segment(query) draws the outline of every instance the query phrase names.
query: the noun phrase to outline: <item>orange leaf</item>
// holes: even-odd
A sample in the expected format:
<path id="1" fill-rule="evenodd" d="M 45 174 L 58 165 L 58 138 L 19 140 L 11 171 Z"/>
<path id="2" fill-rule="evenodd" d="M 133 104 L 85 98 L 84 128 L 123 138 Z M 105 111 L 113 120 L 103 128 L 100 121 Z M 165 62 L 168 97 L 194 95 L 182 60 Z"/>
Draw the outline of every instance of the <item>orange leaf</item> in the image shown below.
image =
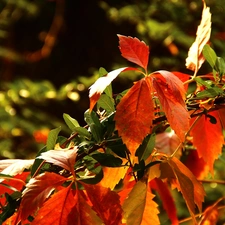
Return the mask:
<path id="1" fill-rule="evenodd" d="M 177 216 L 176 207 L 172 196 L 168 188 L 168 186 L 160 179 L 156 178 L 152 180 L 151 179 L 150 186 L 158 192 L 160 197 L 162 201 L 163 207 L 166 211 L 170 220 L 171 220 L 172 225 L 177 225 L 179 224 Z"/>
<path id="2" fill-rule="evenodd" d="M 157 204 L 152 200 L 154 196 L 150 191 L 149 189 L 147 192 L 147 185 L 145 181 L 139 180 L 135 185 L 128 195 L 128 196 L 125 200 L 122 207 L 124 212 L 124 220 L 126 221 L 126 225 L 133 225 L 140 224 L 144 225 L 151 224 L 155 224 L 155 225 L 159 224 L 158 213 Z"/>
<path id="3" fill-rule="evenodd" d="M 66 225 L 70 225 L 72 220 L 74 224 L 78 224 L 75 222 L 79 221 L 79 217 L 77 215 L 75 206 L 76 204 L 73 192 L 70 185 L 68 187 L 61 190 L 55 194 L 47 201 L 44 204 L 40 209 L 37 215 L 32 223 L 32 225 L 44 225 L 48 224 L 55 225 L 61 224 Z"/>
<path id="4" fill-rule="evenodd" d="M 117 69 L 108 73 L 107 75 L 99 78 L 97 80 L 89 89 L 90 89 L 89 94 L 90 102 L 90 106 L 89 108 L 91 112 L 97 101 L 99 100 L 100 96 L 108 85 L 110 85 L 113 80 L 122 72 L 130 70 L 137 70 L 136 68 L 126 67 L 118 69 Z"/>
<path id="5" fill-rule="evenodd" d="M 184 141 L 186 132 L 189 130 L 189 116 L 185 103 L 183 99 L 185 98 L 185 92 L 183 84 L 181 80 L 171 73 L 167 71 L 158 71 L 152 74 L 151 75 L 153 85 L 157 93 L 157 95 L 164 111 L 169 122 L 171 127 L 182 141 Z"/>
<path id="6" fill-rule="evenodd" d="M 167 178 L 170 182 L 176 186 L 181 192 L 194 222 L 196 223 L 195 214 L 194 216 L 195 210 L 195 203 L 198 207 L 198 208 L 200 212 L 202 207 L 202 203 L 204 200 L 205 192 L 202 185 L 198 182 L 196 178 L 186 166 L 180 162 L 177 158 L 173 157 L 172 159 L 164 163 L 161 163 L 160 167 L 161 169 L 161 179 Z"/>
<path id="7" fill-rule="evenodd" d="M 147 69 L 149 54 L 149 47 L 142 41 L 136 38 L 128 37 L 122 35 L 118 35 L 119 39 L 119 48 L 123 57 L 127 59 L 127 60 L 136 64 L 140 66 L 145 69 L 145 72 Z"/>
<path id="8" fill-rule="evenodd" d="M 76 193 L 75 198 L 75 202 L 77 202 L 76 207 L 77 210 L 76 215 L 78 219 L 79 217 L 79 222 L 77 221 L 76 225 L 102 225 L 103 223 L 101 219 L 97 216 L 95 211 L 88 205 L 86 200 L 83 197 L 81 191 L 77 190 Z"/>
<path id="9" fill-rule="evenodd" d="M 125 166 L 126 167 L 119 167 L 113 168 L 107 167 L 103 167 L 103 171 L 104 175 L 102 180 L 100 181 L 100 185 L 104 187 L 109 188 L 112 190 L 114 189 L 116 185 L 120 182 L 121 178 L 122 180 L 126 174 L 129 167 Z M 113 176 L 113 180 L 112 178 Z"/>
<path id="10" fill-rule="evenodd" d="M 218 112 L 214 111 L 214 112 L 207 113 L 215 118 L 216 118 L 217 122 L 216 124 L 212 124 L 209 117 L 202 115 L 201 117 L 196 123 L 191 132 L 191 134 L 193 137 L 193 143 L 194 145 L 197 149 L 199 157 L 202 157 L 209 167 L 211 173 L 213 174 L 213 166 L 215 159 L 217 159 L 219 154 L 221 153 L 223 144 L 224 144 L 224 139 L 222 131 L 222 127 L 219 119 Z M 195 120 L 193 119 L 190 121 L 192 122 Z"/>
<path id="11" fill-rule="evenodd" d="M 77 147 L 73 148 L 75 149 L 59 150 L 50 150 L 41 154 L 42 155 L 36 158 L 38 158 L 46 160 L 46 162 L 52 163 L 65 169 L 72 172 L 73 174 L 75 161 L 77 154 Z"/>
<path id="12" fill-rule="evenodd" d="M 132 156 L 134 156 L 136 150 L 142 142 L 146 135 L 151 132 L 152 123 L 154 116 L 154 109 L 151 92 L 150 87 L 145 77 L 134 84 L 130 90 L 126 94 L 122 99 L 120 103 L 118 104 L 116 114 L 115 113 L 116 129 L 118 130 L 119 134 L 129 150 L 130 150 Z"/>
<path id="13" fill-rule="evenodd" d="M 222 109 L 218 109 L 218 112 L 219 116 L 223 129 L 225 129 L 225 108 L 220 108 Z"/>
<path id="14" fill-rule="evenodd" d="M 209 7 L 206 7 L 205 1 L 203 0 L 203 8 L 201 22 L 197 30 L 196 37 L 195 41 L 190 48 L 188 53 L 188 57 L 186 59 L 186 67 L 191 70 L 194 71 L 198 71 L 198 70 L 201 66 L 205 60 L 202 54 L 202 51 L 205 44 L 207 44 L 210 38 L 211 32 L 211 15 Z"/>
<path id="15" fill-rule="evenodd" d="M 54 189 L 55 188 L 60 185 L 66 181 L 66 178 L 63 177 L 54 173 L 47 172 L 37 176 L 34 178 L 30 179 L 29 183 L 26 185 L 26 189 L 23 192 L 23 196 L 20 207 L 21 219 L 24 220 L 31 214 L 39 207 L 43 204 L 45 200 Z"/>
<path id="16" fill-rule="evenodd" d="M 153 194 L 152 194 L 151 190 L 148 186 L 147 191 L 146 198 L 146 202 L 143 214 L 143 219 L 142 217 L 141 225 L 153 225 L 151 224 L 157 225 L 157 224 L 159 225 L 160 223 L 158 216 L 159 212 L 157 203 L 154 200 L 153 202 L 153 198 L 156 196 Z"/>
<path id="17" fill-rule="evenodd" d="M 214 204 L 206 208 L 204 212 L 202 213 L 203 215 L 198 225 L 206 225 L 217 224 L 219 216 L 218 208 L 218 204 L 225 199 L 224 198 L 223 196 L 222 198 L 218 199 Z"/>
<path id="18" fill-rule="evenodd" d="M 103 187 L 99 185 L 89 185 L 82 183 L 92 204 L 93 204 L 93 209 L 103 221 L 105 225 L 112 225 L 116 224 L 120 225 L 121 224 L 122 214 L 122 209 L 120 203 L 119 196 L 116 192 L 112 191 L 108 188 Z"/>

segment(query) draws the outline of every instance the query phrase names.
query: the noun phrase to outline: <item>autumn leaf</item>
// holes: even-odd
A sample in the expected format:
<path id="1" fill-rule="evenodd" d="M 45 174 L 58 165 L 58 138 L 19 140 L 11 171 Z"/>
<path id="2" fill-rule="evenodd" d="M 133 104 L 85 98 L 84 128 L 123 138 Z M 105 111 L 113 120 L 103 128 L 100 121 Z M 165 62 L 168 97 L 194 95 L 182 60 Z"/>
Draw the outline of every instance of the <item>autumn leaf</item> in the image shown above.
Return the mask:
<path id="1" fill-rule="evenodd" d="M 158 71 L 150 75 L 149 79 L 152 79 L 153 86 L 157 93 L 157 95 L 162 106 L 162 108 L 165 113 L 169 123 L 171 127 L 182 141 L 184 141 L 186 133 L 189 129 L 189 116 L 184 100 L 185 96 L 185 92 L 183 84 L 181 80 L 171 73 L 167 71 Z"/>
<path id="2" fill-rule="evenodd" d="M 74 220 L 73 224 L 79 224 L 75 222 L 79 219 L 76 212 L 76 208 L 75 207 L 76 203 L 74 199 L 74 195 L 70 185 L 68 187 L 61 190 L 53 195 L 50 199 L 45 202 L 43 206 L 39 210 L 37 215 L 32 223 L 32 225 L 44 225 L 48 224 L 55 225 L 70 225 L 72 220 L 73 222 Z"/>
<path id="3" fill-rule="evenodd" d="M 201 66 L 205 60 L 205 59 L 202 54 L 203 48 L 209 41 L 211 33 L 211 15 L 209 7 L 206 7 L 205 1 L 203 0 L 203 8 L 201 21 L 199 26 L 198 27 L 195 41 L 190 48 L 188 53 L 188 57 L 186 59 L 186 67 L 191 70 L 194 71 L 198 71 Z"/>
<path id="4" fill-rule="evenodd" d="M 171 194 L 168 188 L 168 184 L 167 186 L 161 179 L 156 178 L 150 181 L 150 187 L 158 192 L 160 197 L 162 201 L 163 208 L 165 209 L 170 220 L 172 225 L 178 225 L 179 223 L 178 221 L 176 208 L 175 203 Z"/>
<path id="5" fill-rule="evenodd" d="M 186 160 L 185 161 L 185 165 L 187 166 L 197 179 L 201 180 L 205 178 L 208 175 L 209 171 L 209 167 L 202 157 L 199 157 L 198 152 L 196 151 L 190 151 L 190 153 L 188 155 Z"/>
<path id="6" fill-rule="evenodd" d="M 198 120 L 191 131 L 191 135 L 193 138 L 193 143 L 194 145 L 197 149 L 198 154 L 200 158 L 202 157 L 209 167 L 211 174 L 213 174 L 213 168 L 214 162 L 222 151 L 222 147 L 224 143 L 224 139 L 222 131 L 222 128 L 219 117 L 218 112 L 214 111 L 209 113 L 207 114 L 211 116 L 212 116 L 217 120 L 216 124 L 214 124 L 210 122 L 210 118 L 206 115 L 202 115 L 200 119 L 198 119 Z M 195 119 L 193 119 L 195 118 L 191 119 L 191 123 L 193 123 Z"/>
<path id="7" fill-rule="evenodd" d="M 126 167 L 117 167 L 113 168 L 107 167 L 103 167 L 103 171 L 104 175 L 102 180 L 100 181 L 100 185 L 104 186 L 102 187 L 110 188 L 112 190 L 114 189 L 116 185 L 120 182 L 121 179 L 123 179 L 127 172 L 129 167 L 125 166 Z M 113 180 L 112 178 L 113 176 Z"/>
<path id="8" fill-rule="evenodd" d="M 103 223 L 101 219 L 96 215 L 96 213 L 87 202 L 85 198 L 84 200 L 83 193 L 80 192 L 82 191 L 77 190 L 76 193 L 75 197 L 76 207 L 77 212 L 76 217 L 79 218 L 79 222 L 76 223 L 76 225 L 102 225 Z"/>
<path id="9" fill-rule="evenodd" d="M 89 94 L 90 104 L 89 108 L 91 112 L 96 103 L 100 97 L 100 96 L 106 88 L 109 84 L 110 85 L 113 80 L 122 72 L 124 72 L 130 70 L 135 70 L 139 71 L 135 68 L 129 67 L 123 67 L 125 68 L 120 68 L 112 71 L 110 72 L 105 76 L 98 78 L 96 82 L 88 89 L 90 89 Z"/>
<path id="10" fill-rule="evenodd" d="M 134 84 L 131 88 L 125 95 L 117 106 L 117 110 L 114 118 L 116 122 L 116 128 L 123 141 L 126 145 L 130 152 L 133 157 L 136 150 L 142 142 L 145 137 L 151 132 L 153 117 L 154 119 L 154 108 L 152 98 L 151 88 L 147 82 L 145 77 Z"/>
<path id="11" fill-rule="evenodd" d="M 145 72 L 147 69 L 148 62 L 149 56 L 149 47 L 142 41 L 136 38 L 128 37 L 122 35 L 118 35 L 119 39 L 119 48 L 123 57 L 127 59 L 127 60 L 136 64 L 140 66 L 145 69 Z"/>
<path id="12" fill-rule="evenodd" d="M 119 196 L 116 192 L 112 191 L 108 188 L 103 187 L 98 184 L 99 185 L 89 185 L 82 183 L 87 193 L 88 197 L 93 205 L 93 209 L 102 220 L 103 221 L 105 225 L 112 225 L 116 224 L 120 225 L 121 224 L 122 214 L 122 209 L 120 203 Z"/>
<path id="13" fill-rule="evenodd" d="M 29 182 L 26 186 L 26 188 L 23 192 L 22 199 L 20 207 L 21 219 L 24 220 L 31 214 L 39 207 L 43 204 L 46 199 L 54 189 L 62 184 L 66 181 L 66 178 L 54 173 L 47 172 L 34 177 L 36 178 L 31 178 Z"/>
<path id="14" fill-rule="evenodd" d="M 57 150 L 50 150 L 41 154 L 42 155 L 36 158 L 47 160 L 45 161 L 47 162 L 52 163 L 65 169 L 72 172 L 73 174 L 75 161 L 77 154 L 77 147 L 73 148 L 75 149 Z"/>
<path id="15" fill-rule="evenodd" d="M 225 199 L 224 198 L 223 196 L 222 198 L 218 199 L 214 204 L 206 208 L 202 214 L 201 220 L 199 221 L 198 225 L 206 225 L 217 224 L 219 217 L 219 215 L 218 204 Z"/>
<path id="16" fill-rule="evenodd" d="M 149 188 L 148 190 L 147 184 L 145 181 L 139 180 L 135 185 L 128 195 L 128 196 L 125 200 L 122 206 L 124 213 L 124 218 L 122 218 L 126 221 L 126 225 L 148 225 L 152 224 L 156 225 L 161 223 L 159 221 L 158 216 L 157 216 L 159 212 L 157 208 L 157 204 L 152 200 L 154 196 L 151 192 Z"/>
<path id="17" fill-rule="evenodd" d="M 16 176 L 14 175 L 20 174 L 26 169 L 28 169 L 33 165 L 34 161 L 33 159 L 28 160 L 12 159 L 3 159 L 5 160 L 0 160 L 0 170 L 1 174 L 6 174 L 12 176 Z M 3 179 L 0 179 L 0 183 L 2 180 Z"/>
<path id="18" fill-rule="evenodd" d="M 172 158 L 166 162 L 160 164 L 161 174 L 161 179 L 168 179 L 172 185 L 173 185 L 178 188 L 178 189 L 182 194 L 192 218 L 196 225 L 195 212 L 195 204 L 196 204 L 200 212 L 202 208 L 202 203 L 204 200 L 205 192 L 202 185 L 198 182 L 196 178 L 186 166 L 180 161 L 175 157 Z"/>

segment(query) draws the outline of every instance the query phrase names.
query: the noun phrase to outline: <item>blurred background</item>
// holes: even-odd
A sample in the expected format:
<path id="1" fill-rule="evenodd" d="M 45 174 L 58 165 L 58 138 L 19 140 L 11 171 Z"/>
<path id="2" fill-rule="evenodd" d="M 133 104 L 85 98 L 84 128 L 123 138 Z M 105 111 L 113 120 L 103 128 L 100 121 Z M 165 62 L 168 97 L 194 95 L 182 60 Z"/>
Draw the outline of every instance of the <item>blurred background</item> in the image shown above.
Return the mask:
<path id="1" fill-rule="evenodd" d="M 108 71 L 131 64 L 121 57 L 118 47 L 118 34 L 136 37 L 146 42 L 150 47 L 149 72 L 161 69 L 189 73 L 185 68 L 185 60 L 189 48 L 195 38 L 196 30 L 201 18 L 202 6 L 202 0 L 191 1 L 187 0 L 93 0 L 87 1 L 75 0 L 0 0 L 0 158 L 32 158 L 44 144 L 49 130 L 61 125 L 64 134 L 69 136 L 70 132 L 64 125 L 62 114 L 67 113 L 78 120 L 80 124 L 84 124 L 83 115 L 89 104 L 88 95 L 88 88 L 98 77 L 98 67 L 103 67 Z M 211 9 L 212 15 L 212 46 L 219 56 L 224 56 L 225 52 L 224 40 L 225 36 L 224 24 L 225 14 L 225 8 L 223 0 L 207 0 L 207 4 Z M 123 73 L 113 84 L 115 94 L 131 86 L 137 75 L 132 73 Z M 207 72 L 207 65 L 204 65 L 201 72 Z"/>

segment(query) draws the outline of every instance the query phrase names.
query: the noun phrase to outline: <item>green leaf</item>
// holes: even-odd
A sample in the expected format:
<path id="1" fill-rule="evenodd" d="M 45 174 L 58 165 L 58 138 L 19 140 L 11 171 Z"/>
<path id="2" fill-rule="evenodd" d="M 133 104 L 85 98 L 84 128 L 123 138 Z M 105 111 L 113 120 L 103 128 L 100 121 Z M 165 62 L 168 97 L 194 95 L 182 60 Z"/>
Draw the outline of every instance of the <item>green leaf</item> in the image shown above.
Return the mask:
<path id="1" fill-rule="evenodd" d="M 61 127 L 57 127 L 59 128 L 56 128 L 50 131 L 48 136 L 47 143 L 47 150 L 55 149 L 54 148 L 56 144 L 56 141 L 58 137 L 59 132 L 61 131 Z"/>
<path id="2" fill-rule="evenodd" d="M 94 111 L 91 111 L 91 114 L 89 110 L 87 110 L 84 114 L 85 120 L 88 125 L 89 125 L 91 133 L 92 133 L 93 137 L 97 143 L 101 142 L 102 140 L 102 128 L 101 124 L 97 115 Z"/>
<path id="3" fill-rule="evenodd" d="M 209 45 L 205 45 L 203 48 L 203 53 L 202 51 L 204 58 L 205 56 L 206 61 L 209 63 L 212 68 L 214 68 L 216 62 L 217 56 L 215 52 Z"/>
<path id="4" fill-rule="evenodd" d="M 98 105 L 98 107 L 100 107 L 104 109 L 104 111 L 105 109 L 107 113 L 110 113 L 115 111 L 115 107 L 113 99 L 108 96 L 109 95 L 103 94 L 102 94 L 99 99 L 97 103 Z"/>
<path id="5" fill-rule="evenodd" d="M 209 84 L 201 78 L 199 77 L 194 78 L 194 80 L 199 84 L 204 86 L 208 88 L 211 88 L 211 85 Z"/>
<path id="6" fill-rule="evenodd" d="M 210 98 L 214 98 L 224 93 L 222 89 L 216 86 L 215 87 L 209 88 L 198 93 L 197 93 L 196 97 L 198 97 L 195 99 L 201 99 Z"/>
<path id="7" fill-rule="evenodd" d="M 215 69 L 218 71 L 220 78 L 225 74 L 225 62 L 223 58 L 219 57 L 217 57 L 215 64 Z"/>
<path id="8" fill-rule="evenodd" d="M 90 155 L 96 160 L 103 166 L 112 167 L 117 167 L 121 166 L 122 162 L 123 162 L 120 158 L 116 157 L 111 154 L 102 153 L 99 153 L 95 154 Z"/>
<path id="9" fill-rule="evenodd" d="M 112 85 L 111 84 L 107 86 L 104 91 L 105 93 L 108 97 L 112 98 Z M 100 67 L 99 70 L 99 77 L 101 77 L 106 75 L 109 73 L 102 67 Z"/>
<path id="10" fill-rule="evenodd" d="M 155 137 L 156 137 L 155 133 L 151 133 L 153 134 L 147 136 L 144 140 L 141 145 L 137 150 L 136 152 L 136 156 L 138 156 L 139 161 L 144 160 L 145 160 L 149 157 L 152 152 L 153 148 L 154 150 L 155 142 Z"/>
<path id="11" fill-rule="evenodd" d="M 75 130 L 75 128 L 80 126 L 77 120 L 73 118 L 69 115 L 65 113 L 64 112 L 63 117 L 67 125 L 70 129 L 70 130 L 75 131 L 74 128 Z"/>
<path id="12" fill-rule="evenodd" d="M 83 127 L 78 127 L 74 128 L 74 131 L 78 133 L 80 136 L 85 137 L 89 139 L 91 139 L 91 135 L 88 131 L 88 130 Z"/>

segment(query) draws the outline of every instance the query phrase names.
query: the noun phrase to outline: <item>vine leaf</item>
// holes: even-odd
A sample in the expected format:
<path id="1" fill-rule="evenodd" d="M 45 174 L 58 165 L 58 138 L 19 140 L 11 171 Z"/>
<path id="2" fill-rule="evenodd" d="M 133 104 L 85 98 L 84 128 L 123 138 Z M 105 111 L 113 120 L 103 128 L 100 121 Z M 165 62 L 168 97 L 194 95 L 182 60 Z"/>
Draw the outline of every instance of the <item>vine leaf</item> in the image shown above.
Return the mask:
<path id="1" fill-rule="evenodd" d="M 198 152 L 196 151 L 190 151 L 185 162 L 185 164 L 195 176 L 197 179 L 201 180 L 205 178 L 208 175 L 209 171 L 209 167 L 202 157 L 199 157 Z"/>
<path id="2" fill-rule="evenodd" d="M 130 70 L 135 70 L 139 71 L 135 68 L 129 67 L 123 67 L 125 68 L 120 68 L 112 71 L 110 72 L 105 76 L 98 78 L 94 84 L 88 89 L 90 89 L 89 94 L 90 104 L 89 108 L 91 112 L 96 103 L 100 97 L 100 96 L 106 88 L 109 84 L 110 85 L 113 80 L 122 72 L 124 72 Z"/>
<path id="3" fill-rule="evenodd" d="M 43 153 L 38 157 L 37 158 L 46 160 L 46 162 L 52 163 L 65 169 L 72 172 L 74 169 L 75 160 L 77 155 L 77 150 L 79 150 L 75 147 L 74 149 L 60 150 L 50 150 L 46 152 Z"/>
<path id="4" fill-rule="evenodd" d="M 76 193 L 75 198 L 77 213 L 77 218 L 79 218 L 79 222 L 78 222 L 75 224 L 82 225 L 102 225 L 103 223 L 101 219 L 97 216 L 95 211 L 91 208 L 91 206 L 87 204 L 86 199 L 84 199 L 83 194 L 81 191 L 77 190 Z"/>
<path id="5" fill-rule="evenodd" d="M 142 180 L 139 180 L 134 186 L 128 195 L 128 196 L 125 200 L 122 206 L 124 213 L 124 218 L 126 222 L 126 225 L 131 225 L 140 224 L 144 225 L 151 224 L 160 224 L 158 217 L 158 213 L 159 213 L 157 206 L 157 204 L 152 200 L 154 196 L 151 192 L 149 188 L 147 186 L 146 182 Z"/>
<path id="6" fill-rule="evenodd" d="M 211 15 L 209 7 L 206 7 L 205 1 L 203 0 L 203 7 L 202 16 L 200 24 L 197 29 L 195 42 L 194 42 L 190 48 L 188 53 L 188 57 L 186 59 L 186 67 L 191 70 L 194 71 L 198 71 L 201 66 L 205 60 L 205 59 L 202 53 L 203 49 L 203 48 L 209 41 L 211 33 Z"/>
<path id="7" fill-rule="evenodd" d="M 152 74 L 150 78 L 152 79 L 153 86 L 157 93 L 157 95 L 162 106 L 162 108 L 165 113 L 169 123 L 171 127 L 182 141 L 184 141 L 186 133 L 189 129 L 189 116 L 184 100 L 185 96 L 185 92 L 183 84 L 181 80 L 173 74 L 167 71 L 160 70 Z"/>
<path id="8" fill-rule="evenodd" d="M 34 177 L 36 178 L 31 178 L 29 182 L 26 186 L 26 188 L 23 192 L 22 200 L 20 206 L 20 215 L 22 220 L 24 220 L 31 214 L 39 207 L 43 204 L 45 200 L 54 189 L 62 184 L 67 180 L 63 177 L 54 173 L 47 172 Z"/>
<path id="9" fill-rule="evenodd" d="M 134 38 L 121 35 L 118 35 L 119 41 L 119 48 L 123 57 L 129 61 L 134 63 L 140 66 L 145 69 L 145 72 L 147 69 L 148 62 L 149 56 L 149 48 L 144 42 L 139 40 L 138 38 Z"/>
<path id="10" fill-rule="evenodd" d="M 93 209 L 106 225 L 112 225 L 116 224 L 120 225 L 121 224 L 122 214 L 122 210 L 119 199 L 119 195 L 116 192 L 112 191 L 108 188 L 103 187 L 98 184 L 99 185 L 90 185 L 82 183 L 85 189 L 89 199 L 93 205 Z"/>
<path id="11" fill-rule="evenodd" d="M 142 142 L 145 137 L 151 132 L 152 123 L 154 116 L 154 107 L 152 99 L 151 88 L 145 77 L 134 84 L 131 88 L 125 95 L 117 106 L 117 110 L 114 118 L 116 122 L 116 128 L 123 141 L 126 145 L 130 152 L 133 157 L 136 150 Z"/>
<path id="12" fill-rule="evenodd" d="M 78 220 L 75 205 L 77 204 L 74 200 L 74 195 L 70 185 L 66 188 L 64 188 L 58 192 L 52 195 L 52 197 L 47 201 L 44 204 L 39 211 L 37 215 L 32 223 L 32 225 L 36 225 L 55 224 L 70 224 L 72 220 L 73 222 L 74 220 L 74 224 L 79 224 L 75 222 Z"/>
<path id="13" fill-rule="evenodd" d="M 150 184 L 151 188 L 157 191 L 158 192 L 162 202 L 163 207 L 166 211 L 168 216 L 172 223 L 172 225 L 178 225 L 179 223 L 177 216 L 177 213 L 175 203 L 171 194 L 169 190 L 168 185 L 167 185 L 160 179 L 156 178 L 152 180 L 151 179 Z"/>
<path id="14" fill-rule="evenodd" d="M 222 128 L 219 117 L 218 112 L 214 111 L 209 113 L 208 114 L 216 119 L 216 123 L 215 124 L 210 122 L 210 118 L 206 115 L 202 115 L 200 119 L 197 121 L 191 132 L 191 136 L 193 137 L 193 143 L 194 145 L 197 149 L 199 157 L 202 157 L 209 167 L 211 174 L 213 174 L 213 166 L 214 162 L 218 157 L 219 154 L 221 154 L 223 143 L 224 145 L 224 139 L 222 131 Z M 195 120 L 193 119 L 190 121 L 192 122 Z"/>
<path id="15" fill-rule="evenodd" d="M 195 204 L 196 204 L 200 212 L 202 208 L 202 203 L 204 200 L 205 193 L 204 189 L 202 185 L 185 165 L 175 157 L 172 158 L 172 159 L 164 163 L 160 163 L 161 175 L 160 179 L 166 179 L 178 189 L 182 194 L 192 218 L 196 225 L 195 212 Z"/>

